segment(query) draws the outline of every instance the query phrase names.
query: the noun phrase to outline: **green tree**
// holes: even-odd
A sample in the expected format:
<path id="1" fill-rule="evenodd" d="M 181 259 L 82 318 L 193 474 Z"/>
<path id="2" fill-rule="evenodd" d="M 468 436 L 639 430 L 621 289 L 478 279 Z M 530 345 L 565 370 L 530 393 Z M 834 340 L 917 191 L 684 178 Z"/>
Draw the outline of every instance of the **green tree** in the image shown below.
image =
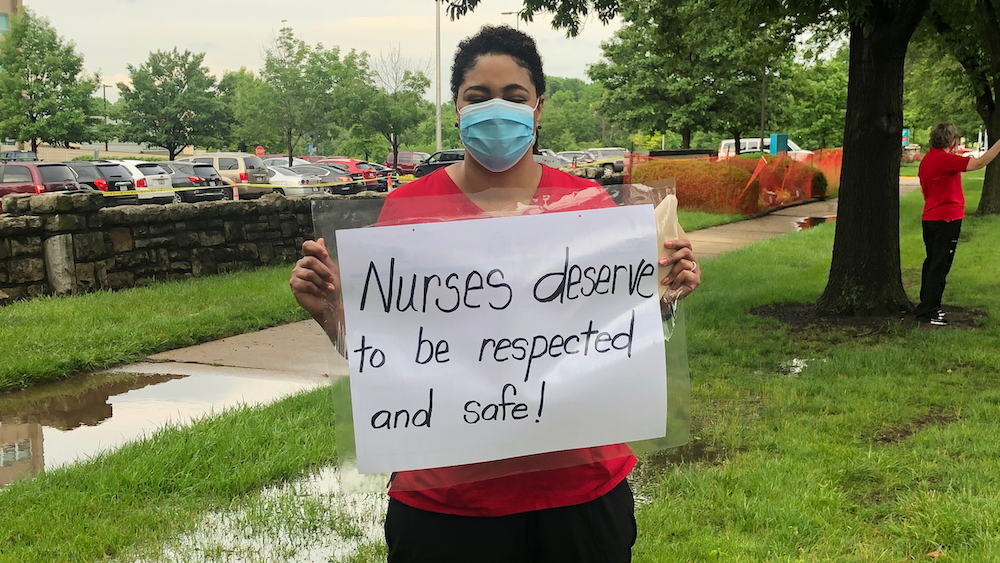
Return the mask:
<path id="1" fill-rule="evenodd" d="M 850 46 L 849 87 L 845 120 L 844 156 L 834 248 L 828 283 L 816 304 L 817 311 L 826 314 L 855 315 L 895 313 L 913 308 L 902 285 L 899 252 L 899 220 L 898 177 L 901 153 L 903 63 L 910 38 L 929 7 L 930 0 L 730 0 L 725 3 L 726 13 L 741 14 L 747 27 L 778 21 L 791 21 L 799 30 L 815 24 L 847 28 Z M 606 23 L 619 13 L 624 3 L 618 0 L 525 0 L 520 16 L 529 22 L 537 11 L 553 12 L 553 25 L 567 29 L 570 35 L 577 34 L 584 19 L 594 12 L 599 20 Z M 475 8 L 481 0 L 446 0 L 451 17 L 458 17 Z"/>
<path id="2" fill-rule="evenodd" d="M 779 119 L 779 129 L 788 132 L 801 146 L 825 148 L 842 145 L 846 110 L 848 72 L 848 52 L 846 47 L 840 49 L 834 57 L 828 60 L 819 59 L 803 64 L 790 64 L 785 67 L 785 94 L 781 103 L 784 108 Z"/>
<path id="3" fill-rule="evenodd" d="M 745 25 L 723 14 L 727 11 L 717 0 L 686 0 L 682 2 L 659 0 L 642 0 L 622 5 L 623 26 L 613 39 L 602 44 L 604 59 L 588 69 L 589 76 L 606 86 L 602 107 L 610 116 L 633 129 L 679 132 L 682 148 L 690 148 L 693 132 L 716 128 L 724 130 L 736 139 L 759 128 L 761 99 L 767 78 L 781 62 L 791 40 L 784 21 L 762 27 Z"/>
<path id="4" fill-rule="evenodd" d="M 982 126 L 982 120 L 975 110 L 975 98 L 961 66 L 950 54 L 942 51 L 933 36 L 935 32 L 923 24 L 908 49 L 905 66 L 904 85 L 904 125 L 911 129 L 911 138 L 913 142 L 926 146 L 929 142 L 929 133 L 934 126 L 944 121 L 955 123 L 962 135 L 973 136 Z"/>
<path id="5" fill-rule="evenodd" d="M 223 100 L 228 106 L 234 120 L 225 146 L 246 153 L 251 147 L 262 146 L 269 152 L 274 152 L 285 143 L 280 131 L 275 125 L 273 117 L 279 110 L 272 88 L 261 78 L 245 68 L 239 70 L 227 72 L 220 82 L 219 88 Z"/>
<path id="6" fill-rule="evenodd" d="M 137 68 L 128 64 L 131 85 L 119 83 L 120 100 L 116 107 L 120 136 L 123 140 L 162 147 L 167 150 L 169 159 L 173 160 L 187 145 L 221 146 L 229 135 L 228 128 L 233 118 L 221 96 L 215 79 L 204 65 L 204 53 L 179 52 L 176 48 L 171 51 L 157 51 L 150 53 L 148 61 Z"/>
<path id="7" fill-rule="evenodd" d="M 264 125 L 280 133 L 290 165 L 297 145 L 306 139 L 314 143 L 334 137 L 338 124 L 348 123 L 346 109 L 349 100 L 357 97 L 357 89 L 362 87 L 367 70 L 367 56 L 350 51 L 342 60 L 338 47 L 324 48 L 321 43 L 312 48 L 296 36 L 290 27 L 281 28 L 278 36 L 265 48 L 264 67 L 260 74 L 267 88 L 258 93 L 266 93 L 268 100 L 256 99 L 269 112 L 262 115 Z"/>
<path id="8" fill-rule="evenodd" d="M 36 16 L 32 10 L 27 9 L 13 18 L 10 29 L 0 39 L 0 137 L 14 139 L 20 142 L 30 141 L 32 150 L 37 151 L 39 140 L 55 145 L 67 146 L 72 142 L 86 142 L 94 139 L 99 109 L 93 96 L 100 81 L 99 75 L 88 77 L 82 70 L 83 59 L 76 52 L 73 44 L 62 39 L 47 19 Z"/>
<path id="9" fill-rule="evenodd" d="M 946 2 L 934 0 L 928 15 L 928 22 L 937 33 L 939 51 L 951 55 L 964 69 L 965 80 L 962 89 L 970 92 L 975 102 L 975 108 L 985 126 L 991 142 L 1000 138 L 1000 82 L 1000 3 L 996 0 L 962 0 L 955 2 Z M 986 168 L 983 191 L 977 214 L 1000 214 L 1000 162 L 995 161 Z"/>
<path id="10" fill-rule="evenodd" d="M 375 84 L 355 84 L 351 91 L 353 114 L 358 133 L 376 132 L 385 139 L 393 156 L 393 162 L 397 162 L 398 153 L 403 139 L 414 131 L 430 112 L 428 106 L 423 100 L 423 94 L 430 85 L 430 81 L 421 70 L 415 68 L 412 62 L 402 57 L 398 46 L 372 62 Z"/>

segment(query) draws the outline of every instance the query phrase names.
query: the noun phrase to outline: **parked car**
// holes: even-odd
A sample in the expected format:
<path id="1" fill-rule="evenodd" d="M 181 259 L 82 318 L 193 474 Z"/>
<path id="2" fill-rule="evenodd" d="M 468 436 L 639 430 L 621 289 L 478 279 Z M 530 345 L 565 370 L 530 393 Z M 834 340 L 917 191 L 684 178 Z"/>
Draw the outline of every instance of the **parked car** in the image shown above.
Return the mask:
<path id="1" fill-rule="evenodd" d="M 320 181 L 320 177 L 315 175 L 306 175 L 298 173 L 287 167 L 279 166 L 268 166 L 267 170 L 270 177 L 271 185 L 276 186 L 273 191 L 288 196 L 300 196 L 320 194 L 325 192 L 324 188 L 316 186 Z"/>
<path id="2" fill-rule="evenodd" d="M 587 151 L 563 151 L 556 154 L 569 160 L 572 166 L 580 166 L 587 165 L 596 161 L 596 158 Z"/>
<path id="3" fill-rule="evenodd" d="M 263 162 L 267 167 L 278 166 L 289 166 L 287 156 L 276 156 L 276 157 L 263 158 Z M 302 158 L 294 157 L 292 159 L 292 166 L 303 164 L 308 164 L 311 162 Z"/>
<path id="4" fill-rule="evenodd" d="M 13 193 L 28 193 L 39 194 L 49 192 L 81 192 L 85 190 L 75 179 L 72 171 L 63 163 L 48 163 L 20 161 L 0 163 L 0 197 Z"/>
<path id="5" fill-rule="evenodd" d="M 760 137 L 740 139 L 740 154 L 748 152 L 753 153 L 768 152 L 770 149 L 770 136 L 765 136 L 763 140 L 763 152 L 761 148 L 761 141 Z M 789 152 L 786 154 L 794 160 L 807 160 L 814 152 L 802 149 L 795 143 L 789 139 L 788 144 Z M 735 143 L 735 139 L 728 139 L 721 142 L 718 155 L 720 159 L 736 156 Z"/>
<path id="6" fill-rule="evenodd" d="M 449 149 L 434 153 L 425 161 L 416 166 L 414 170 L 413 175 L 418 178 L 422 177 L 436 170 L 464 160 L 465 153 L 465 149 Z"/>
<path id="7" fill-rule="evenodd" d="M 311 163 L 315 163 L 321 160 L 324 160 L 329 158 L 328 156 L 314 155 L 304 155 L 295 157 L 300 159 L 305 160 Z"/>
<path id="8" fill-rule="evenodd" d="M 210 153 L 178 159 L 178 161 L 194 162 L 211 165 L 224 177 L 229 179 L 238 184 L 238 190 L 241 198 L 255 199 L 274 190 L 265 184 L 270 184 L 270 176 L 262 160 L 254 155 L 237 152 L 221 152 L 219 153 Z"/>
<path id="9" fill-rule="evenodd" d="M 627 149 L 620 147 L 607 147 L 603 148 L 593 148 L 587 149 L 587 152 L 594 157 L 595 161 L 601 164 L 608 172 L 620 172 L 624 171 L 624 159 L 627 154 Z M 612 159 L 612 162 L 603 162 Z"/>
<path id="10" fill-rule="evenodd" d="M 378 185 L 377 174 L 365 161 L 361 161 L 353 158 L 339 157 L 333 157 L 331 158 L 322 160 L 317 163 L 322 164 L 327 164 L 331 163 L 345 166 L 353 179 L 363 181 L 365 186 L 367 186 L 371 189 L 375 189 Z"/>
<path id="11" fill-rule="evenodd" d="M 174 194 L 171 190 L 173 186 L 170 176 L 157 162 L 151 162 L 135 160 L 107 160 L 106 162 L 119 164 L 128 171 L 135 181 L 135 188 L 137 192 L 137 203 L 169 203 L 174 201 Z M 149 189 L 150 193 L 141 193 Z M 153 190 L 169 190 L 167 191 L 151 191 Z"/>
<path id="12" fill-rule="evenodd" d="M 398 186 L 399 179 L 398 181 L 399 174 L 393 169 L 377 163 L 366 161 L 369 166 L 376 172 L 379 189 L 379 191 L 384 192 L 388 191 L 389 178 L 391 177 L 394 186 Z"/>
<path id="13" fill-rule="evenodd" d="M 118 192 L 127 192 L 135 190 L 135 182 L 130 174 L 122 165 L 101 160 L 95 161 L 74 161 L 65 163 L 73 172 L 78 183 L 82 186 L 87 186 L 94 190 L 111 193 Z M 106 203 L 115 204 L 134 203 L 138 200 L 136 194 L 126 194 L 105 198 Z"/>
<path id="14" fill-rule="evenodd" d="M 541 163 L 554 168 L 561 168 L 569 165 L 570 161 L 558 155 L 553 151 L 549 149 L 540 149 L 538 153 L 533 155 L 533 160 L 537 163 Z"/>
<path id="15" fill-rule="evenodd" d="M 174 192 L 173 203 L 221 200 L 231 198 L 231 189 L 222 182 L 222 177 L 212 166 L 207 164 L 175 161 L 160 164 L 169 173 L 174 188 L 192 187 L 193 189 Z"/>
<path id="16" fill-rule="evenodd" d="M 422 162 L 431 156 L 427 153 L 410 151 L 398 151 L 398 163 L 393 162 L 393 156 L 392 152 L 388 153 L 384 161 L 384 166 L 395 169 L 400 174 L 413 174 L 415 167 Z"/>
<path id="17" fill-rule="evenodd" d="M 357 193 L 364 189 L 364 181 L 354 181 L 346 167 L 332 163 L 325 164 L 308 164 L 293 166 L 291 170 L 298 173 L 308 175 L 314 175 L 320 178 L 320 184 L 336 184 L 338 185 L 324 187 L 324 191 L 331 194 L 346 195 Z"/>
<path id="18" fill-rule="evenodd" d="M 0 151 L 0 162 L 34 161 L 38 161 L 36 153 L 29 151 L 12 150 L 14 151 Z"/>

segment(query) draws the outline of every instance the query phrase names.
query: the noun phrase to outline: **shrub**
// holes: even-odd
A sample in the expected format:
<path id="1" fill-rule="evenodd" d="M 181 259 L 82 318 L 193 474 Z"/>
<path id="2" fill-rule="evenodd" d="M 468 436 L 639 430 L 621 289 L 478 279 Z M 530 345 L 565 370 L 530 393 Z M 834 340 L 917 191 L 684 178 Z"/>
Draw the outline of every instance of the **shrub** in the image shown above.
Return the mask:
<path id="1" fill-rule="evenodd" d="M 108 155 L 108 156 L 101 157 L 105 159 L 117 159 L 138 160 L 152 162 L 168 161 L 168 158 L 164 157 L 148 155 L 113 155 L 115 156 Z M 94 160 L 93 155 L 81 155 L 73 159 L 73 161 L 90 161 Z"/>
<path id="2" fill-rule="evenodd" d="M 740 159 L 728 159 L 723 161 L 701 160 L 668 160 L 652 159 L 634 166 L 631 175 L 631 182 L 644 183 L 669 178 L 676 178 L 678 203 L 681 208 L 710 212 L 723 213 L 737 212 L 751 215 L 757 211 L 760 192 L 760 185 L 758 181 L 750 182 L 751 172 L 740 166 L 734 166 L 729 162 Z"/>

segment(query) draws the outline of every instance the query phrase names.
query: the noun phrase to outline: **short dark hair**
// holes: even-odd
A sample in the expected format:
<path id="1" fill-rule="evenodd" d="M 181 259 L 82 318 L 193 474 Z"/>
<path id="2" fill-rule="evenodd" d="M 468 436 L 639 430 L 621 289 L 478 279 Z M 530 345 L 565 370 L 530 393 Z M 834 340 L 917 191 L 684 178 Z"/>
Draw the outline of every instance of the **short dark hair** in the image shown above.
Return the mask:
<path id="1" fill-rule="evenodd" d="M 530 36 L 506 25 L 497 26 L 485 25 L 478 32 L 459 43 L 452 68 L 451 85 L 453 100 L 457 101 L 460 86 L 469 70 L 473 67 L 480 56 L 489 55 L 508 55 L 520 66 L 528 71 L 536 91 L 536 97 L 545 93 L 545 78 L 542 68 L 542 61 L 535 42 Z"/>
<path id="2" fill-rule="evenodd" d="M 930 135 L 930 143 L 933 148 L 943 149 L 950 148 L 953 143 L 958 139 L 958 130 L 952 123 L 940 123 L 932 131 Z"/>

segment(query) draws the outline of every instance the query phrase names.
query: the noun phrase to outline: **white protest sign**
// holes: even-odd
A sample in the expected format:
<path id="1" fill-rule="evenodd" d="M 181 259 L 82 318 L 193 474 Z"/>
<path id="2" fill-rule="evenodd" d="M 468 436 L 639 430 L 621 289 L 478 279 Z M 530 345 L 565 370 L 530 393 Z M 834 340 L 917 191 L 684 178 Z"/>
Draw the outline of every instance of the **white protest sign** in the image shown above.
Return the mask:
<path id="1" fill-rule="evenodd" d="M 347 340 L 358 469 L 362 474 L 450 466 L 554 451 L 663 437 L 666 418 L 666 373 L 656 272 L 658 244 L 652 205 L 525 216 L 346 230 L 336 232 L 346 314 Z"/>

